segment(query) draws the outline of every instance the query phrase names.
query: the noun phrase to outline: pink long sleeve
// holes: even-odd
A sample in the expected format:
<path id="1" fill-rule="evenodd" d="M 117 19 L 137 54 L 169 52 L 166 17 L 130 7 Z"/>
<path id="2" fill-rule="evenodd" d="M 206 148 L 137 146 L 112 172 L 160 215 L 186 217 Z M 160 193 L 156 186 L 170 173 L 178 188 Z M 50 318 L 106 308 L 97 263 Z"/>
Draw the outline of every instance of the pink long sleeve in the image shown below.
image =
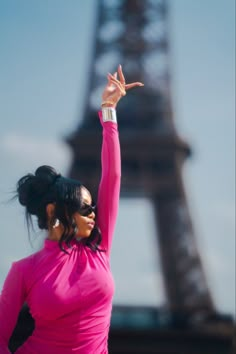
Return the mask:
<path id="1" fill-rule="evenodd" d="M 19 312 L 25 300 L 25 288 L 22 273 L 19 267 L 19 263 L 17 262 L 12 264 L 12 266 L 6 278 L 2 291 L 0 298 L 0 354 L 7 354 L 11 352 L 8 349 L 8 342 L 11 335 L 16 324 Z"/>
<path id="2" fill-rule="evenodd" d="M 98 194 L 98 224 L 101 230 L 102 236 L 102 240 L 101 247 L 106 249 L 109 257 L 110 254 L 113 234 L 117 217 L 119 203 L 120 185 L 121 169 L 120 148 L 119 141 L 117 124 L 112 122 L 103 122 L 101 112 L 99 113 L 100 120 L 103 127 L 103 140 L 101 157 L 102 169 L 102 174 Z"/>

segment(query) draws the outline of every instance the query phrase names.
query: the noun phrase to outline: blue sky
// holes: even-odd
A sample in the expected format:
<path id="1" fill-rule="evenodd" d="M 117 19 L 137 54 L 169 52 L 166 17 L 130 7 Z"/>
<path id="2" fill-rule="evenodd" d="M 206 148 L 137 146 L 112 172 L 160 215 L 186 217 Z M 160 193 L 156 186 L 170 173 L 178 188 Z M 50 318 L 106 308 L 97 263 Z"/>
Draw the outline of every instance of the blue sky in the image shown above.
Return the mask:
<path id="1" fill-rule="evenodd" d="M 0 94 L 1 98 L 0 113 L 0 158 L 1 166 L 0 189 L 1 240 L 0 263 L 0 287 L 3 282 L 12 261 L 23 257 L 37 249 L 43 237 L 38 235 L 33 248 L 29 245 L 22 209 L 15 203 L 4 203 L 9 199 L 17 181 L 23 174 L 34 171 L 40 164 L 49 164 L 66 174 L 71 162 L 70 151 L 63 141 L 77 126 L 81 118 L 89 71 L 88 60 L 93 31 L 95 0 L 49 0 L 34 1 L 26 0 L 0 0 Z M 180 135 L 190 143 L 193 149 L 193 158 L 185 163 L 183 175 L 198 245 L 201 252 L 209 283 L 216 306 L 223 311 L 234 313 L 235 281 L 234 267 L 235 263 L 235 67 L 235 0 L 170 0 L 170 27 L 172 74 L 172 92 L 176 126 Z M 148 200 L 122 200 L 113 247 L 112 266 L 116 282 L 115 303 L 163 304 L 164 292 L 158 257 L 152 208 Z M 135 243 L 135 249 L 126 248 Z"/>

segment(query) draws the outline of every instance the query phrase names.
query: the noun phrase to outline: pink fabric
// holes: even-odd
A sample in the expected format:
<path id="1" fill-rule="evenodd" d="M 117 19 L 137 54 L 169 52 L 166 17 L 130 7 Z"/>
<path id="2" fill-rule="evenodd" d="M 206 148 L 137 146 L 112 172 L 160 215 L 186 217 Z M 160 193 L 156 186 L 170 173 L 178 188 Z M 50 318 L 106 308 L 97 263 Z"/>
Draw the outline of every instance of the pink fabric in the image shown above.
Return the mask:
<path id="1" fill-rule="evenodd" d="M 102 233 L 102 241 L 101 248 L 105 248 L 107 252 L 94 252 L 74 239 L 72 248 L 67 249 L 69 255 L 61 251 L 55 241 L 45 240 L 44 248 L 38 252 L 13 264 L 5 281 L 0 299 L 0 354 L 9 354 L 8 342 L 16 323 L 19 312 L 24 302 L 27 302 L 36 325 L 34 332 L 16 352 L 18 354 L 103 354 L 107 353 L 107 342 L 110 323 L 114 285 L 110 267 L 109 257 L 111 248 L 111 244 L 117 215 L 120 185 L 120 152 L 117 127 L 115 123 L 110 122 L 102 123 L 101 111 L 99 114 L 103 130 L 102 159 L 102 178 L 99 186 L 98 201 L 98 224 Z"/>

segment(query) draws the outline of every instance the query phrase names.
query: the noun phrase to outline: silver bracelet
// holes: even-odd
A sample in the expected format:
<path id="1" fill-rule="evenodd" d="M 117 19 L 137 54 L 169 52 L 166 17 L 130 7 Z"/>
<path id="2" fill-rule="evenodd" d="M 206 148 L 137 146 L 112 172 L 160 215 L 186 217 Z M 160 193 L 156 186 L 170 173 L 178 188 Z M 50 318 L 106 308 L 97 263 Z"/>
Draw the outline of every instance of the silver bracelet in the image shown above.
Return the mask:
<path id="1" fill-rule="evenodd" d="M 102 116 L 103 122 L 108 122 L 108 121 L 112 122 L 117 123 L 116 109 L 111 107 L 102 107 Z"/>

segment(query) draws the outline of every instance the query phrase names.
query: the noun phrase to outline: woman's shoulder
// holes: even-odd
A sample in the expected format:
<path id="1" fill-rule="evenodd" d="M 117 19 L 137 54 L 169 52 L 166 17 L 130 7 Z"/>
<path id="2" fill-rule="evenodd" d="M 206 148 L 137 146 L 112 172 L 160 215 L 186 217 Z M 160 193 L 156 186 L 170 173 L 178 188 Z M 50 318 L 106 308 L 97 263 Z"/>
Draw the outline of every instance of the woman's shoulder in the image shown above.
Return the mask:
<path id="1" fill-rule="evenodd" d="M 25 273 L 26 270 L 31 269 L 32 272 L 32 267 L 37 261 L 37 260 L 41 258 L 42 249 L 34 253 L 22 258 L 18 260 L 13 261 L 12 266 L 13 267 L 16 269 L 20 270 L 18 271 L 22 271 Z"/>

